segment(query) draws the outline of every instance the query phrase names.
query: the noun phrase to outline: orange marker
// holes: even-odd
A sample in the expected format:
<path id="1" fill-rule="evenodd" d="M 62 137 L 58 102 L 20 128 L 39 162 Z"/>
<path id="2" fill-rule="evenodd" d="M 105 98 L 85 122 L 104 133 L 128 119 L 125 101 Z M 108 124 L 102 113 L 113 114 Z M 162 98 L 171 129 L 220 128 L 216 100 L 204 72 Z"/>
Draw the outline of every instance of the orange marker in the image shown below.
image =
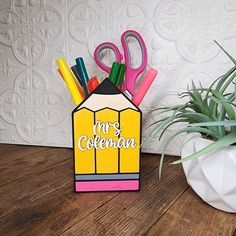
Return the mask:
<path id="1" fill-rule="evenodd" d="M 97 77 L 95 76 L 93 77 L 89 80 L 87 85 L 88 89 L 88 92 L 91 93 L 100 83 Z"/>

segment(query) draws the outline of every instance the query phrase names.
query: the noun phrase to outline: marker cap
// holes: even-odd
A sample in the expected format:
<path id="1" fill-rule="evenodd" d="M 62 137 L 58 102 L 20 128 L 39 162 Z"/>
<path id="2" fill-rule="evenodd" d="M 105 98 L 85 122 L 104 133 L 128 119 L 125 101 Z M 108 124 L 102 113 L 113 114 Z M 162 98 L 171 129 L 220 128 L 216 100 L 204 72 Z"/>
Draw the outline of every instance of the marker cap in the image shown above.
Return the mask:
<path id="1" fill-rule="evenodd" d="M 89 80 L 87 85 L 88 89 L 89 94 L 90 93 L 97 87 L 98 87 L 99 83 L 100 85 L 98 78 L 95 76 L 93 77 Z"/>
<path id="2" fill-rule="evenodd" d="M 119 87 L 122 83 L 123 82 L 126 69 L 126 65 L 124 64 L 120 64 L 119 69 L 118 75 L 117 78 L 116 85 L 119 85 Z"/>
<path id="3" fill-rule="evenodd" d="M 110 74 L 109 75 L 109 76 L 110 81 L 114 82 L 112 83 L 116 85 L 119 71 L 120 65 L 118 62 L 113 62 Z"/>

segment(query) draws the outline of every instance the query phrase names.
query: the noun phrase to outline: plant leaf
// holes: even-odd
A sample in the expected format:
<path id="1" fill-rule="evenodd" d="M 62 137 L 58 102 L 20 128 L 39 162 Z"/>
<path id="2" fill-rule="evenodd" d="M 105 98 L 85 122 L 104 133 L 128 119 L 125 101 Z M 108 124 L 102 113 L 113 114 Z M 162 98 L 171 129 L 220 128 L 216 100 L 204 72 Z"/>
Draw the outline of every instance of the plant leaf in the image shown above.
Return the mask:
<path id="1" fill-rule="evenodd" d="M 165 153 L 171 141 L 178 135 L 182 133 L 191 132 L 196 132 L 203 133 L 215 136 L 214 132 L 211 131 L 205 128 L 197 127 L 187 127 L 182 129 L 181 129 L 178 131 L 167 140 L 163 148 L 162 153 L 160 160 L 159 169 L 159 179 L 161 179 L 162 169 Z M 216 138 L 218 138 L 217 135 Z"/>
<path id="2" fill-rule="evenodd" d="M 206 147 L 195 153 L 189 156 L 179 160 L 175 161 L 172 163 L 170 164 L 179 164 L 184 162 L 185 161 L 192 160 L 190 159 L 196 158 L 208 153 L 220 150 L 221 148 L 225 148 L 236 142 L 236 133 L 233 132 L 216 141 Z"/>
<path id="3" fill-rule="evenodd" d="M 236 60 L 223 48 L 215 39 L 214 41 L 222 50 L 230 59 L 236 66 Z"/>
<path id="4" fill-rule="evenodd" d="M 212 126 L 236 126 L 236 120 L 229 120 L 225 121 L 215 121 L 211 122 L 195 123 L 190 124 L 187 126 L 192 127 L 207 126 L 207 127 Z"/>

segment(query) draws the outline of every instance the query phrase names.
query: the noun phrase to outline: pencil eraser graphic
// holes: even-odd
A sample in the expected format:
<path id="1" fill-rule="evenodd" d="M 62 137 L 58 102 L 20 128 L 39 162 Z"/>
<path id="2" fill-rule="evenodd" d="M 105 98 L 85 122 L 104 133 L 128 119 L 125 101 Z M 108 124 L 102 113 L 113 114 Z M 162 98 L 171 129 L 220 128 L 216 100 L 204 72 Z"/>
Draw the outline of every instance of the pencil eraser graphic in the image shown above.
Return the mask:
<path id="1" fill-rule="evenodd" d="M 108 191 L 135 191 L 139 190 L 140 156 L 141 128 L 141 111 L 108 79 L 104 79 L 98 87 L 94 89 L 90 96 L 73 111 L 73 135 L 75 178 L 75 192 L 81 192 Z"/>
<path id="2" fill-rule="evenodd" d="M 85 192 L 104 191 L 119 191 L 138 190 L 139 188 L 139 181 L 137 180 L 125 180 L 117 181 L 111 180 L 113 181 L 90 181 L 76 182 L 76 191 L 79 192 Z"/>

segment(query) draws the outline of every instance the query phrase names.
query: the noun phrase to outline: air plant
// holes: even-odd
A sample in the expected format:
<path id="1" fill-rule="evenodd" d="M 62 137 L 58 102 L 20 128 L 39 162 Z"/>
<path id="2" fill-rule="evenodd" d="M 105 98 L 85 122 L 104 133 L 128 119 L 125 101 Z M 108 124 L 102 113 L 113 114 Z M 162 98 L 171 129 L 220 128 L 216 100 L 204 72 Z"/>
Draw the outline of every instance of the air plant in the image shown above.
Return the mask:
<path id="1" fill-rule="evenodd" d="M 179 95 L 180 98 L 185 98 L 187 102 L 186 103 L 169 107 L 162 107 L 154 110 L 151 112 L 158 112 L 155 114 L 171 114 L 162 119 L 158 120 L 151 125 L 153 128 L 149 136 L 145 139 L 144 144 L 153 138 L 159 136 L 159 140 L 169 127 L 177 123 L 181 123 L 185 124 L 185 127 L 180 129 L 176 132 L 168 139 L 163 148 L 159 168 L 159 178 L 161 178 L 162 169 L 165 153 L 171 141 L 178 135 L 188 132 L 199 132 L 203 137 L 214 141 L 212 144 L 189 156 L 173 162 L 172 164 L 178 164 L 192 159 L 208 153 L 217 151 L 223 148 L 227 147 L 236 143 L 236 113 L 235 115 L 236 85 L 235 81 L 236 75 L 236 60 L 228 53 L 215 41 L 216 44 L 221 48 L 234 64 L 232 68 L 213 82 L 208 88 L 204 88 L 200 85 L 198 89 L 192 80 L 191 90 L 188 86 L 187 90 Z M 233 85 L 233 89 L 228 87 Z"/>

